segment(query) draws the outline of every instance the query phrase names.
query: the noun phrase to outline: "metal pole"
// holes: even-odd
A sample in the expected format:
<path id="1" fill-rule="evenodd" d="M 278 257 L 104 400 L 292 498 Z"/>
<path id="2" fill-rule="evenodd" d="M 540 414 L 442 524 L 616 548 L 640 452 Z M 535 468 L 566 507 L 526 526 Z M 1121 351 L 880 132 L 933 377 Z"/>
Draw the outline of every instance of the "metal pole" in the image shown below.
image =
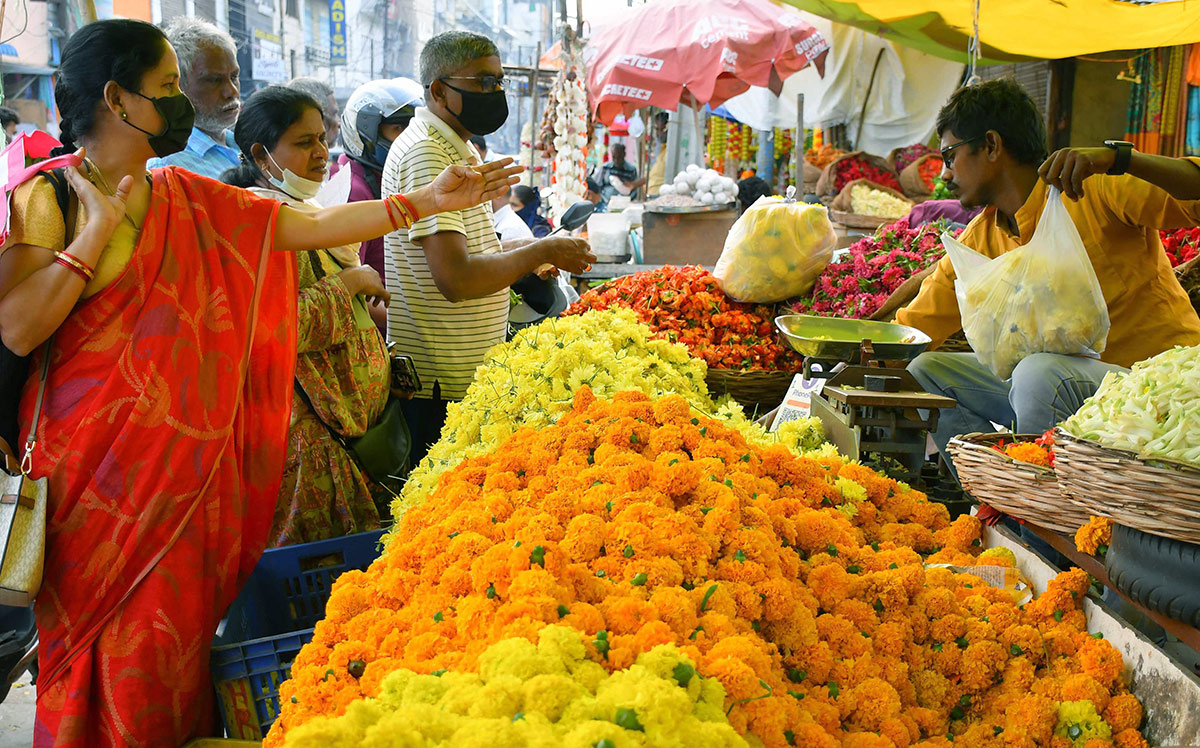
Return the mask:
<path id="1" fill-rule="evenodd" d="M 793 164 L 794 175 L 793 180 L 799 194 L 803 194 L 803 164 L 806 135 L 805 130 L 804 107 L 804 94 L 797 94 L 797 135 L 794 143 Z"/>
<path id="2" fill-rule="evenodd" d="M 518 148 L 514 156 L 519 162 L 520 154 L 520 149 L 522 142 L 523 109 L 524 109 L 521 92 L 518 90 L 516 96 L 516 108 L 517 120 L 516 127 L 518 135 Z M 519 62 L 524 63 L 523 53 L 519 52 L 518 57 Z"/>
<path id="3" fill-rule="evenodd" d="M 540 68 L 540 62 L 543 52 L 543 41 L 538 41 L 531 79 L 531 88 L 532 106 L 530 123 L 531 127 L 530 157 L 528 166 L 530 177 L 530 185 L 536 189 L 538 185 L 534 168 L 536 160 L 537 145 L 540 123 L 538 115 L 539 103 L 539 94 L 538 87 Z"/>
<path id="4" fill-rule="evenodd" d="M 671 112 L 668 123 L 668 132 L 664 184 L 670 183 L 679 172 L 679 160 L 681 116 L 680 110 L 678 107 L 675 112 Z"/>
<path id="5" fill-rule="evenodd" d="M 860 116 L 856 135 L 854 143 L 854 148 L 859 150 L 860 144 L 861 136 L 865 122 L 865 116 L 871 94 L 872 94 L 877 72 L 885 49 L 880 49 L 875 62 L 869 83 L 860 112 Z"/>
<path id="6" fill-rule="evenodd" d="M 757 132 L 758 146 L 756 169 L 757 176 L 772 185 L 774 184 L 774 153 L 773 149 L 774 135 L 774 130 L 761 130 Z"/>

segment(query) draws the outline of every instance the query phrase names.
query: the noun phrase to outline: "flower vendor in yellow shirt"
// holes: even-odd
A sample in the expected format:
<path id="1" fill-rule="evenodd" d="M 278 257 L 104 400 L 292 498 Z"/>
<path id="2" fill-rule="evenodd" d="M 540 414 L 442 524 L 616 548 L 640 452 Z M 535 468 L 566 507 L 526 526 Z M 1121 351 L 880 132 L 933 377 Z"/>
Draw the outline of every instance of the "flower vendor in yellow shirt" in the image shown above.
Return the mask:
<path id="1" fill-rule="evenodd" d="M 993 431 L 992 422 L 1025 433 L 1041 433 L 1073 414 L 1096 389 L 1107 372 L 1122 369 L 1177 345 L 1200 345 L 1200 319 L 1174 274 L 1160 240 L 1159 231 L 1200 224 L 1200 159 L 1176 159 L 1133 152 L 1129 144 L 1110 141 L 1103 147 L 1063 149 L 1047 159 L 1044 121 L 1030 97 L 1012 80 L 994 80 L 958 90 L 940 112 L 937 123 L 944 163 L 943 178 L 966 208 L 985 207 L 959 238 L 966 246 L 993 258 L 1029 242 L 1044 208 L 1050 186 L 1061 188 L 1068 212 L 1080 234 L 1103 292 L 1112 326 L 1101 359 L 1046 353 L 1031 354 L 1017 365 L 1009 381 L 1003 381 L 971 353 L 924 353 L 908 369 L 928 391 L 956 399 L 959 407 L 942 411 L 934 440 L 944 456 L 948 440 L 959 434 Z M 911 304 L 897 313 L 897 322 L 925 331 L 937 346 L 962 328 L 951 261 L 944 257 Z"/>

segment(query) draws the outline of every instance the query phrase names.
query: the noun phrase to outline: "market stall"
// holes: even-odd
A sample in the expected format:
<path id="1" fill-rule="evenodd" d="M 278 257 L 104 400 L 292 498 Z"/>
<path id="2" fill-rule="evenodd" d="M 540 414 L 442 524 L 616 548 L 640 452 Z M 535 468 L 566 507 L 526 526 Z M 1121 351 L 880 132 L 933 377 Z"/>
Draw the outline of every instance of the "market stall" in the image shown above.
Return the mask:
<path id="1" fill-rule="evenodd" d="M 787 161 L 782 129 L 766 141 L 713 110 L 702 164 L 680 164 L 655 201 L 617 200 L 586 227 L 600 262 L 575 278 L 582 297 L 561 316 L 521 331 L 491 351 L 463 400 L 450 405 L 447 425 L 392 507 L 397 519 L 372 560 L 346 556 L 335 572 L 304 584 L 319 591 L 302 617 L 255 629 L 253 641 L 224 642 L 223 704 L 264 746 L 310 748 L 348 745 L 805 748 L 1142 748 L 1200 742 L 1200 677 L 1110 605 L 1122 601 L 1200 653 L 1200 347 L 1177 347 L 1110 377 L 1076 414 L 1045 434 L 963 433 L 949 443 L 957 480 L 928 444 L 957 398 L 930 391 L 905 367 L 936 344 L 941 351 L 972 351 L 993 370 L 1006 372 L 1037 352 L 1096 355 L 1099 319 L 1091 286 L 1062 280 L 1046 266 L 1016 267 L 1019 255 L 969 258 L 971 270 L 958 273 L 963 335 L 937 343 L 926 332 L 894 323 L 947 252 L 957 269 L 964 211 L 932 221 L 918 218 L 931 201 L 947 198 L 942 155 L 925 143 L 897 140 L 885 154 L 863 151 L 862 129 L 804 132 L 790 146 L 803 155 L 796 191 L 738 206 L 736 179 L 757 148 L 775 141 L 772 163 Z M 753 84 L 781 94 L 781 71 L 701 76 L 707 86 L 656 77 L 655 53 L 678 67 L 687 57 L 663 34 L 626 35 L 621 41 L 654 41 L 654 51 L 623 52 L 620 63 L 580 53 L 569 34 L 542 141 L 553 154 L 555 214 L 585 191 L 582 166 L 598 142 L 588 116 L 610 119 L 648 102 L 673 107 L 722 101 Z M 1179 280 L 1200 301 L 1196 229 L 1162 235 Z M 249 638 L 246 608 L 235 606 L 225 637 Z M 1015 288 L 989 307 L 989 289 Z"/>

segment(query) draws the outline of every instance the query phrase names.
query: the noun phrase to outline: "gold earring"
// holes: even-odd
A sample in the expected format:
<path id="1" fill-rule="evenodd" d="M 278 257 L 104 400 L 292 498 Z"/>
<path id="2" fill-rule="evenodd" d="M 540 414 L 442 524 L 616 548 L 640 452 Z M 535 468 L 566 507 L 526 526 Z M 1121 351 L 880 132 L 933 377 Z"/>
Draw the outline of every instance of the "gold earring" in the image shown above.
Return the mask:
<path id="1" fill-rule="evenodd" d="M 127 114 L 125 111 L 121 111 L 120 115 L 123 120 L 127 119 Z"/>

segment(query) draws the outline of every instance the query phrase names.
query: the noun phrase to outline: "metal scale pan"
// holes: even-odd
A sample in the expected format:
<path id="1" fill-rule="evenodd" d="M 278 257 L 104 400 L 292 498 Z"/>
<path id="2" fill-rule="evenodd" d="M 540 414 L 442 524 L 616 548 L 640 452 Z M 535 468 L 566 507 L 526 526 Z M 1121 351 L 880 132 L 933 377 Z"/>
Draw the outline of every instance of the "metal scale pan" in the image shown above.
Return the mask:
<path id="1" fill-rule="evenodd" d="M 824 361 L 856 363 L 864 341 L 869 341 L 873 350 L 872 360 L 881 361 L 909 362 L 924 351 L 932 340 L 918 329 L 896 324 L 865 320 L 831 318 L 795 314 L 780 316 L 775 319 L 776 326 L 793 349 L 804 356 Z"/>
<path id="2" fill-rule="evenodd" d="M 918 477 L 925 458 L 926 434 L 936 429 L 939 409 L 955 407 L 954 400 L 925 392 L 902 365 L 919 356 L 932 340 L 919 330 L 901 325 L 863 320 L 827 318 L 804 315 L 787 315 L 776 318 L 776 325 L 792 348 L 805 356 L 805 377 L 827 378 L 822 391 L 811 399 L 811 413 L 822 421 L 827 437 L 844 456 L 861 461 L 870 456 L 886 458 L 902 469 L 892 476 L 911 482 Z M 885 363 L 899 364 L 900 368 L 885 367 Z"/>

